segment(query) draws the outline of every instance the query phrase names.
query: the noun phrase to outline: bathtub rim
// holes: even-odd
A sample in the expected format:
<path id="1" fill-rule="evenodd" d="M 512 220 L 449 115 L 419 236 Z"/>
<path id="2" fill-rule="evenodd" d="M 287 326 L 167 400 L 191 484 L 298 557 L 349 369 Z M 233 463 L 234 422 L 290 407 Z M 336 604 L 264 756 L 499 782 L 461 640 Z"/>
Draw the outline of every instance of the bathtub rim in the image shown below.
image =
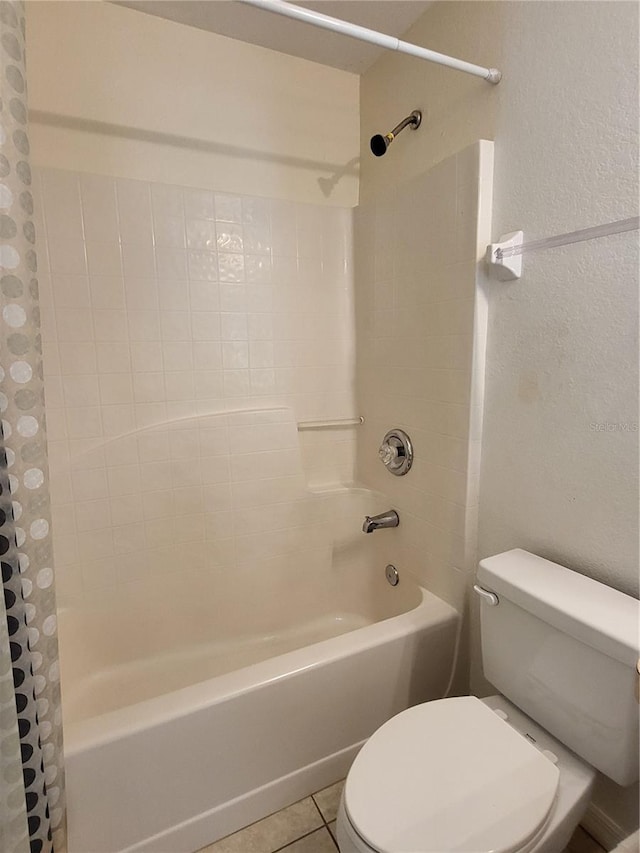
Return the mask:
<path id="1" fill-rule="evenodd" d="M 205 708 L 243 694 L 249 694 L 267 685 L 291 678 L 299 673 L 411 634 L 435 624 L 459 620 L 462 616 L 455 608 L 418 584 L 421 601 L 410 610 L 338 636 L 326 639 L 179 689 L 86 719 L 65 723 L 63 706 L 64 751 L 66 756 L 71 757 L 90 748 L 98 748 L 119 739 L 159 726 L 188 714 L 197 713 Z"/>

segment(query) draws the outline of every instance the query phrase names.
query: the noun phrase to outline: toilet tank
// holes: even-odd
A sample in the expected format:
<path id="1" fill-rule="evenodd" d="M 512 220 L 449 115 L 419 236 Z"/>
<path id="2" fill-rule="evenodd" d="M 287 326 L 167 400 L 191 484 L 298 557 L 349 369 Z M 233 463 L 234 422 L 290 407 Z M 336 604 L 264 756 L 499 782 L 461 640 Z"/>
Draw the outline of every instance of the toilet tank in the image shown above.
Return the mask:
<path id="1" fill-rule="evenodd" d="M 621 786 L 638 781 L 638 701 L 637 697 L 640 612 L 640 602 L 605 585 L 519 548 L 481 560 L 477 576 L 479 586 L 497 595 L 498 603 L 492 605 L 490 596 L 482 596 L 481 611 L 482 650 L 484 675 L 500 692 L 581 757 Z"/>

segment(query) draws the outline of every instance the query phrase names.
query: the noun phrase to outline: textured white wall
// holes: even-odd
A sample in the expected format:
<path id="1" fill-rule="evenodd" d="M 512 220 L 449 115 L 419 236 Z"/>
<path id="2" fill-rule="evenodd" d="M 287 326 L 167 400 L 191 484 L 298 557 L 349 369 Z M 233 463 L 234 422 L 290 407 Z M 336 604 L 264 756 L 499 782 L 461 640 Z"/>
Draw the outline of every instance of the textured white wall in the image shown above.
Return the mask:
<path id="1" fill-rule="evenodd" d="M 494 288 L 491 298 L 480 508 L 480 554 L 486 555 L 519 545 L 638 596 L 638 432 L 638 234 L 626 234 L 525 257 L 522 281 Z M 638 49 L 638 6 L 628 3 L 567 3 L 506 4 L 505 76 L 496 131 L 497 164 L 494 200 L 494 235 L 522 227 L 528 240 L 637 215 Z M 595 801 L 623 828 L 632 829 L 638 822 L 638 788 L 622 789 L 601 778 Z"/>
<path id="2" fill-rule="evenodd" d="M 33 161 L 36 165 L 204 188 L 304 202 L 351 206 L 357 204 L 358 106 L 359 78 L 355 75 L 104 2 L 53 2 L 27 3 L 30 127 Z"/>
<path id="3" fill-rule="evenodd" d="M 481 552 L 491 553 L 520 544 L 634 595 L 638 595 L 638 444 L 637 349 L 638 269 L 637 234 L 627 234 L 525 257 L 522 281 L 494 288 L 492 293 L 481 497 Z M 637 33 L 638 11 L 634 3 L 528 3 L 506 8 L 505 79 L 496 133 L 497 159 L 494 214 L 494 235 L 522 227 L 528 240 L 637 215 Z M 618 425 L 611 432 L 603 424 Z"/>
<path id="4" fill-rule="evenodd" d="M 637 61 L 638 7 L 630 2 L 436 3 L 407 34 L 407 39 L 486 65 L 498 65 L 505 74 L 499 87 L 393 55 L 384 57 L 361 80 L 362 163 L 360 196 L 376 195 L 482 136 L 496 141 L 493 235 L 520 228 L 530 240 L 637 214 Z M 638 497 L 637 408 L 638 361 L 637 338 L 638 280 L 637 235 L 624 235 L 526 257 L 522 281 L 490 286 L 487 375 L 479 527 L 481 556 L 520 545 L 633 594 L 638 595 Z M 401 138 L 381 161 L 368 156 L 368 136 L 391 126 L 406 112 L 420 106 L 427 112 L 421 130 Z M 622 828 L 637 825 L 637 791 L 604 784 L 597 801 Z M 630 424 L 602 431 L 591 424 Z"/>

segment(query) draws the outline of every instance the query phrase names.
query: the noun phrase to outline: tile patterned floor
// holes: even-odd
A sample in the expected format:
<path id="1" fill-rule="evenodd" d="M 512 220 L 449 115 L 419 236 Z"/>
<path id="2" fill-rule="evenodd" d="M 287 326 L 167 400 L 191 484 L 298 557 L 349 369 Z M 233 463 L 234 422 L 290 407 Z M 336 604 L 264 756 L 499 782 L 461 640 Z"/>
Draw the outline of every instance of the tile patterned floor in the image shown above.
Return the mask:
<path id="1" fill-rule="evenodd" d="M 335 825 L 344 779 L 330 786 L 203 849 L 198 853 L 336 853 L 338 848 L 335 836 Z M 578 827 L 564 853 L 605 853 L 605 851 L 582 827 Z"/>

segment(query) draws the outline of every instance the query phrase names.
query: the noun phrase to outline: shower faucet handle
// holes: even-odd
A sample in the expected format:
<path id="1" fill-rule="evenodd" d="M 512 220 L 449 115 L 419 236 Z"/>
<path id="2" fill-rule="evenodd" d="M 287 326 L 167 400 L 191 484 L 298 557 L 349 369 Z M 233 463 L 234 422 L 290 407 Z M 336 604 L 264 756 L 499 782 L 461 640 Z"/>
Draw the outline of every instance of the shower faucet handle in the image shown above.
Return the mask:
<path id="1" fill-rule="evenodd" d="M 398 456 L 398 450 L 396 446 L 392 445 L 387 442 L 383 442 L 379 449 L 378 453 L 381 460 L 385 466 L 389 466 L 397 460 Z"/>

